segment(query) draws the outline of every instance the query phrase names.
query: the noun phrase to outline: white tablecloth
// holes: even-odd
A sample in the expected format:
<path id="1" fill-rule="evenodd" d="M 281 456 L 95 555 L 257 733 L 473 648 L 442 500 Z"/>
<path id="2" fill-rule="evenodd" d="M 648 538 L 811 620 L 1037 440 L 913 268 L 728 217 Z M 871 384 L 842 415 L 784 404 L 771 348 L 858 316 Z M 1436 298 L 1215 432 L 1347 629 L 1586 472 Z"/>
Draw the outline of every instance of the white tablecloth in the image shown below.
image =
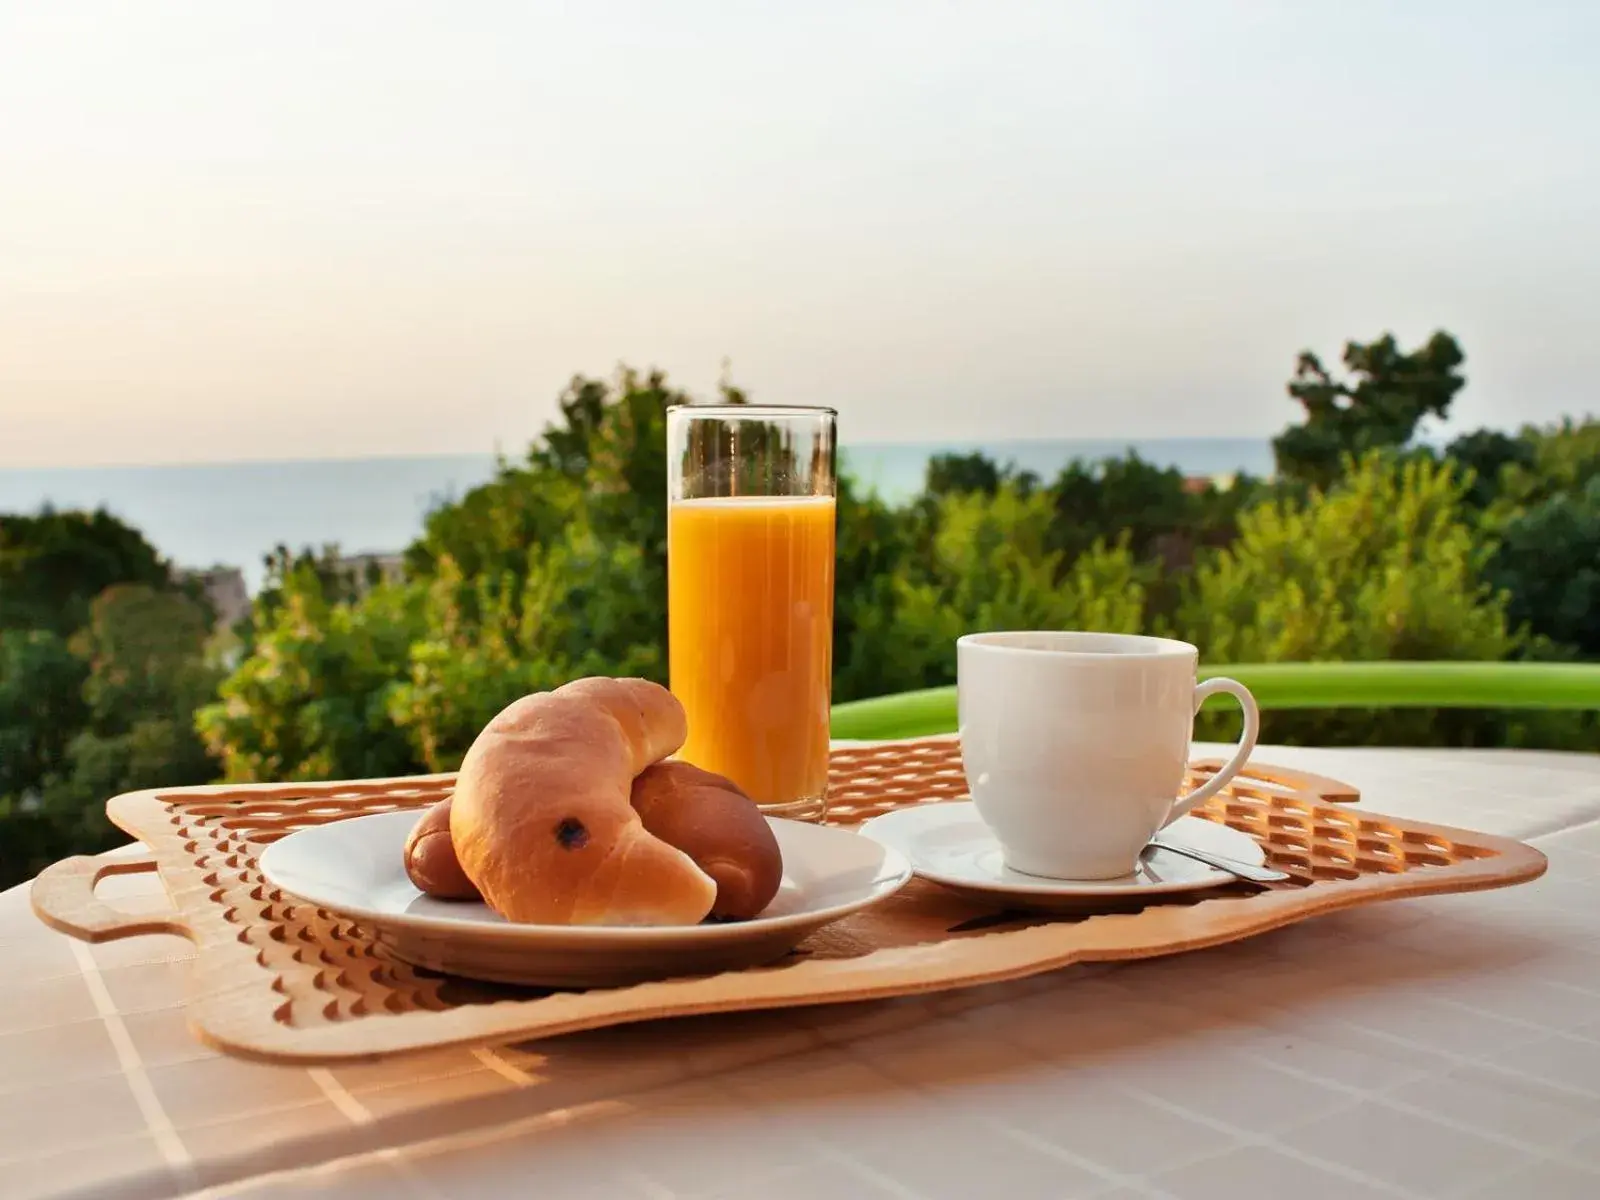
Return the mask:
<path id="1" fill-rule="evenodd" d="M 0 896 L 0 1197 L 328 1196 L 418 1200 L 511 1196 L 708 1200 L 712 1197 L 944 1198 L 1317 1197 L 1600 1197 L 1600 757 L 1503 752 L 1315 751 L 1267 747 L 1260 760 L 1315 770 L 1359 785 L 1364 808 L 1531 839 L 1551 857 L 1546 878 L 1512 890 L 1404 902 L 1331 916 L 1227 947 L 1143 963 L 1070 969 L 1021 983 L 894 1002 L 650 1024 L 488 1052 L 455 1051 L 377 1065 L 309 1071 L 248 1064 L 217 1056 L 189 1038 L 179 1007 L 187 944 L 158 935 L 90 948 L 47 930 L 30 915 L 24 888 Z M 101 886 L 122 907 L 162 907 L 150 877 L 120 877 Z"/>

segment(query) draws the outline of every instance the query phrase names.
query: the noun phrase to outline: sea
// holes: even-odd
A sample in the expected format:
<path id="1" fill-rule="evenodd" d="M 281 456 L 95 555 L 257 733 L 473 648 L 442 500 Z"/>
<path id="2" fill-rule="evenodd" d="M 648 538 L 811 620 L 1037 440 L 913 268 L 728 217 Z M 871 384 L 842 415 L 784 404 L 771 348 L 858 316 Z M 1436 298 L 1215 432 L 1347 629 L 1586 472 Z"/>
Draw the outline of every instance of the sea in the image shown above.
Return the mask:
<path id="1" fill-rule="evenodd" d="M 276 546 L 334 548 L 345 555 L 398 553 L 417 536 L 427 513 L 494 476 L 495 456 L 479 454 L 112 467 L 0 469 L 0 513 L 35 512 L 47 504 L 59 510 L 104 507 L 137 528 L 172 562 L 186 568 L 237 567 L 253 593 L 263 580 L 265 556 Z M 840 469 L 890 501 L 904 501 L 920 490 L 929 458 L 936 454 L 982 452 L 994 460 L 1050 478 L 1072 460 L 1095 461 L 1133 451 L 1158 466 L 1175 467 L 1190 476 L 1268 475 L 1273 467 L 1270 446 L 1266 439 L 1233 438 L 1038 439 L 990 442 L 864 443 L 840 448 Z"/>

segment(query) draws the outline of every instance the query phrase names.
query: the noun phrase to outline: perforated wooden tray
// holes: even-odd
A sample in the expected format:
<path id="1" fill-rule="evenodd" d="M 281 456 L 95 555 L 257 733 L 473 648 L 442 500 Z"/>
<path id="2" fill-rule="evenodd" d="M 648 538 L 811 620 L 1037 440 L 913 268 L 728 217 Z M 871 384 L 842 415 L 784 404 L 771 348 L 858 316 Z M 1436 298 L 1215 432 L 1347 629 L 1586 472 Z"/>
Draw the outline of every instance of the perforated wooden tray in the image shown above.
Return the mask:
<path id="1" fill-rule="evenodd" d="M 917 880 L 889 901 L 815 933 L 789 958 L 766 968 L 584 992 L 542 993 L 484 986 L 440 977 L 398 962 L 349 921 L 285 898 L 264 883 L 255 862 L 261 848 L 297 828 L 381 811 L 426 806 L 450 792 L 451 776 L 284 785 L 223 786 L 128 793 L 107 803 L 110 818 L 149 849 L 139 858 L 71 858 L 46 870 L 33 885 L 32 900 L 40 918 L 63 932 L 95 943 L 152 931 L 183 934 L 199 947 L 188 984 L 189 1019 L 196 1036 L 219 1049 L 259 1060 L 303 1063 L 345 1061 L 444 1046 L 502 1043 L 651 1018 L 878 998 L 1001 981 L 1085 961 L 1147 957 L 1227 942 L 1345 907 L 1408 896 L 1492 888 L 1534 879 L 1546 869 L 1541 853 L 1514 841 L 1352 811 L 1356 790 L 1334 781 L 1257 764 L 1199 813 L 1251 834 L 1294 882 L 1264 890 L 1247 884 L 1134 911 L 1067 919 L 997 910 Z M 961 798 L 966 793 L 957 742 L 936 739 L 835 750 L 830 779 L 831 821 L 847 826 L 900 806 Z M 171 914 L 130 916 L 96 899 L 93 887 L 108 874 L 157 870 L 174 906 Z M 1195 763 L 1191 774 L 1206 776 L 1217 764 Z"/>

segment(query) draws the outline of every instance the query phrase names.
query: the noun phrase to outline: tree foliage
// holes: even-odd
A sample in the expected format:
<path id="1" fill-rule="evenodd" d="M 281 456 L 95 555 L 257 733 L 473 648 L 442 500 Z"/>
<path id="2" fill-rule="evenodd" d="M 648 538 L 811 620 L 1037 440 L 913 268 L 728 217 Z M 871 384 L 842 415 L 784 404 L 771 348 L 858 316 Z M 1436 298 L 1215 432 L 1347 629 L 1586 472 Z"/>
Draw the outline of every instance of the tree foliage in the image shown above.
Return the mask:
<path id="1" fill-rule="evenodd" d="M 0 515 L 0 628 L 49 630 L 65 638 L 88 621 L 90 603 L 106 588 L 119 583 L 143 583 L 157 588 L 171 585 L 170 569 L 140 532 L 102 509 L 91 513 L 45 510 L 33 515 Z"/>
<path id="2" fill-rule="evenodd" d="M 1511 617 L 1539 639 L 1529 650 L 1544 657 L 1600 657 L 1600 624 L 1594 615 L 1600 596 L 1600 540 L 1597 534 L 1597 499 L 1600 495 L 1600 420 L 1568 421 L 1547 428 L 1525 427 L 1516 439 L 1519 449 L 1501 466 L 1481 518 L 1484 540 L 1495 548 L 1490 577 L 1508 594 Z"/>
<path id="3" fill-rule="evenodd" d="M 946 496 L 976 493 L 993 496 L 1004 482 L 1011 484 L 1021 493 L 1031 492 L 1040 482 L 1033 473 L 1020 470 L 1013 464 L 1002 466 L 980 452 L 945 452 L 931 456 L 925 469 L 923 495 L 933 499 L 940 499 Z"/>
<path id="4" fill-rule="evenodd" d="M 69 745 L 69 768 L 45 791 L 44 806 L 64 826 L 77 829 L 103 847 L 116 839 L 99 806 L 117 792 L 159 786 L 178 786 L 208 782 L 217 775 L 217 765 L 208 755 L 194 729 L 194 712 L 214 694 L 221 674 L 208 659 L 209 614 L 187 595 L 142 584 L 123 584 L 107 589 L 93 601 L 88 625 L 74 638 L 74 650 L 89 666 L 82 692 L 89 718 Z"/>
<path id="5" fill-rule="evenodd" d="M 1467 477 L 1451 463 L 1374 451 L 1347 466 L 1347 475 L 1328 491 L 1262 502 L 1241 517 L 1238 540 L 1202 560 L 1185 586 L 1172 631 L 1198 645 L 1205 660 L 1215 663 L 1303 661 L 1442 660 L 1483 661 L 1515 657 L 1533 649 L 1491 567 L 1492 544 L 1483 538 L 1466 497 Z M 1586 746 L 1593 741 L 1592 721 L 1580 714 L 1410 710 L 1371 711 L 1271 712 L 1263 736 L 1285 744 L 1486 745 Z M 1237 718 L 1207 710 L 1196 725 L 1201 736 L 1231 738 Z"/>
<path id="6" fill-rule="evenodd" d="M 1510 467 L 1531 467 L 1535 459 L 1535 450 L 1526 438 L 1518 437 L 1496 430 L 1480 429 L 1456 438 L 1447 447 L 1445 457 L 1459 467 L 1468 481 L 1464 497 L 1474 509 L 1483 510 L 1491 506 L 1500 494 L 1503 479 Z"/>
<path id="7" fill-rule="evenodd" d="M 388 713 L 407 736 L 412 754 L 430 770 L 454 770 L 472 739 L 494 713 L 518 696 L 590 674 L 638 675 L 665 683 L 664 641 L 651 640 L 661 605 L 656 596 L 639 586 L 646 570 L 643 550 L 628 543 L 602 540 L 589 525 L 577 520 L 550 543 L 530 548 L 525 573 L 493 583 L 465 578 L 449 559 L 426 588 L 421 635 L 409 647 L 407 676 L 389 694 Z"/>
<path id="8" fill-rule="evenodd" d="M 1376 451 L 1349 465 L 1345 477 L 1327 492 L 1261 504 L 1241 516 L 1237 541 L 1201 560 L 1185 590 L 1174 624 L 1179 634 L 1195 643 L 1208 661 L 1233 663 L 1451 659 L 1492 660 L 1508 657 L 1518 646 L 1501 598 L 1484 581 L 1485 554 L 1463 512 L 1463 482 L 1451 467 L 1419 459 L 1398 464 Z"/>
<path id="9" fill-rule="evenodd" d="M 85 624 L 67 639 L 48 629 L 0 629 L 0 814 L 0 878 L 0 886 L 31 873 L 62 854 L 102 850 L 122 839 L 105 817 L 104 802 L 117 793 L 148 787 L 205 783 L 218 772 L 193 730 L 194 712 L 214 694 L 220 676 L 208 660 L 211 612 L 183 591 L 142 582 L 120 582 L 103 589 L 87 606 Z"/>
<path id="10" fill-rule="evenodd" d="M 224 674 L 209 612 L 137 533 L 102 512 L 0 517 L 0 887 L 24 877 L 55 857 L 109 844 L 103 800 L 129 788 L 230 780 L 385 776 L 452 769 L 487 718 L 515 696 L 585 674 L 633 674 L 666 681 L 666 408 L 688 400 L 659 374 L 622 369 L 609 379 L 574 378 L 560 396 L 559 415 L 521 458 L 502 460 L 491 480 L 430 513 L 397 581 L 354 577 L 332 547 L 276 550 L 239 642 L 243 656 Z M 1070 628 L 1167 632 L 1198 643 L 1207 662 L 1600 656 L 1600 422 L 1464 435 L 1439 454 L 1414 441 L 1423 421 L 1444 415 L 1463 382 L 1461 349 L 1444 332 L 1406 352 L 1390 336 L 1345 346 L 1341 379 L 1307 352 L 1288 387 L 1304 416 L 1275 442 L 1279 477 L 1202 482 L 1129 455 L 1068 465 L 1049 482 L 977 454 L 940 455 L 929 463 L 922 494 L 901 505 L 838 481 L 833 698 L 843 700 L 952 682 L 957 636 L 991 628 Z M 1270 713 L 1265 737 L 1326 744 L 1593 745 L 1594 720 L 1560 713 Z M 1228 737 L 1237 718 L 1206 712 L 1201 734 Z"/>
<path id="11" fill-rule="evenodd" d="M 1600 478 L 1598 474 L 1579 487 L 1553 494 L 1510 516 L 1500 531 L 1498 544 L 1489 575 L 1508 596 L 1511 619 L 1551 643 L 1568 648 L 1584 658 L 1600 658 Z"/>
<path id="12" fill-rule="evenodd" d="M 0 798 L 9 797 L 15 802 L 37 803 L 47 782 L 67 769 L 68 749 L 73 735 L 87 720 L 88 707 L 82 695 L 88 667 L 60 635 L 47 629 L 0 629 Z"/>
<path id="13" fill-rule="evenodd" d="M 276 604 L 257 616 L 253 652 L 223 685 L 221 699 L 201 712 L 201 728 L 231 778 L 309 778 L 340 774 L 380 775 L 453 768 L 487 718 L 515 696 L 586 673 L 634 674 L 665 681 L 666 478 L 665 413 L 689 398 L 667 387 L 664 376 L 623 369 L 610 381 L 575 378 L 560 398 L 560 415 L 520 463 L 501 462 L 494 478 L 428 515 L 422 537 L 406 552 L 408 580 L 354 595 L 334 584 L 312 560 L 291 563 L 268 583 Z"/>
<path id="14" fill-rule="evenodd" d="M 256 614 L 251 652 L 220 685 L 218 700 L 198 710 L 197 727 L 228 780 L 380 777 L 407 773 L 418 766 L 404 734 L 389 717 L 388 698 L 420 626 L 416 590 L 404 585 L 378 585 L 358 601 L 330 594 L 314 565 L 300 561 L 273 582 L 279 600 L 274 607 Z"/>
<path id="15" fill-rule="evenodd" d="M 1144 591 L 1136 561 L 1124 543 L 1111 547 L 1098 543 L 1070 561 L 1048 545 L 1054 510 L 1050 496 L 1006 482 L 991 496 L 978 492 L 950 494 L 938 502 L 930 556 L 921 572 L 893 574 L 884 616 L 873 630 L 876 673 L 871 683 L 876 692 L 889 692 L 944 684 L 955 680 L 955 641 L 962 633 L 1006 629 L 1093 628 L 1131 632 L 1141 627 Z"/>
<path id="16" fill-rule="evenodd" d="M 1347 342 L 1342 356 L 1348 377 L 1338 380 L 1311 351 L 1302 352 L 1287 392 L 1304 410 L 1304 422 L 1287 428 L 1273 443 L 1279 475 L 1318 487 L 1331 486 L 1347 457 L 1360 457 L 1374 449 L 1393 449 L 1408 445 L 1425 417 L 1445 417 L 1455 396 L 1464 385 L 1464 354 L 1452 336 L 1439 330 L 1422 346 L 1410 352 L 1401 351 L 1393 335 L 1388 333 L 1369 343 Z"/>

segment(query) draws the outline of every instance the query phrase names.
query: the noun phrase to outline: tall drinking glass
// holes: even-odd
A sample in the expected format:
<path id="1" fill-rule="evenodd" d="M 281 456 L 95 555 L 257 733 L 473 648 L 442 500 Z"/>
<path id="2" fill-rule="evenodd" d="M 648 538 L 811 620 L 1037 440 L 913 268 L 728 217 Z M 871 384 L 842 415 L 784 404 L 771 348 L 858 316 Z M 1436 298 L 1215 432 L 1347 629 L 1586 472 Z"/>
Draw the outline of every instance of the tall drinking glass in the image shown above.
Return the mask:
<path id="1" fill-rule="evenodd" d="M 824 408 L 741 405 L 686 405 L 668 410 L 668 583 L 670 688 L 686 709 L 689 733 L 679 758 L 732 779 L 770 815 L 815 819 L 826 811 L 835 560 L 835 411 Z"/>

